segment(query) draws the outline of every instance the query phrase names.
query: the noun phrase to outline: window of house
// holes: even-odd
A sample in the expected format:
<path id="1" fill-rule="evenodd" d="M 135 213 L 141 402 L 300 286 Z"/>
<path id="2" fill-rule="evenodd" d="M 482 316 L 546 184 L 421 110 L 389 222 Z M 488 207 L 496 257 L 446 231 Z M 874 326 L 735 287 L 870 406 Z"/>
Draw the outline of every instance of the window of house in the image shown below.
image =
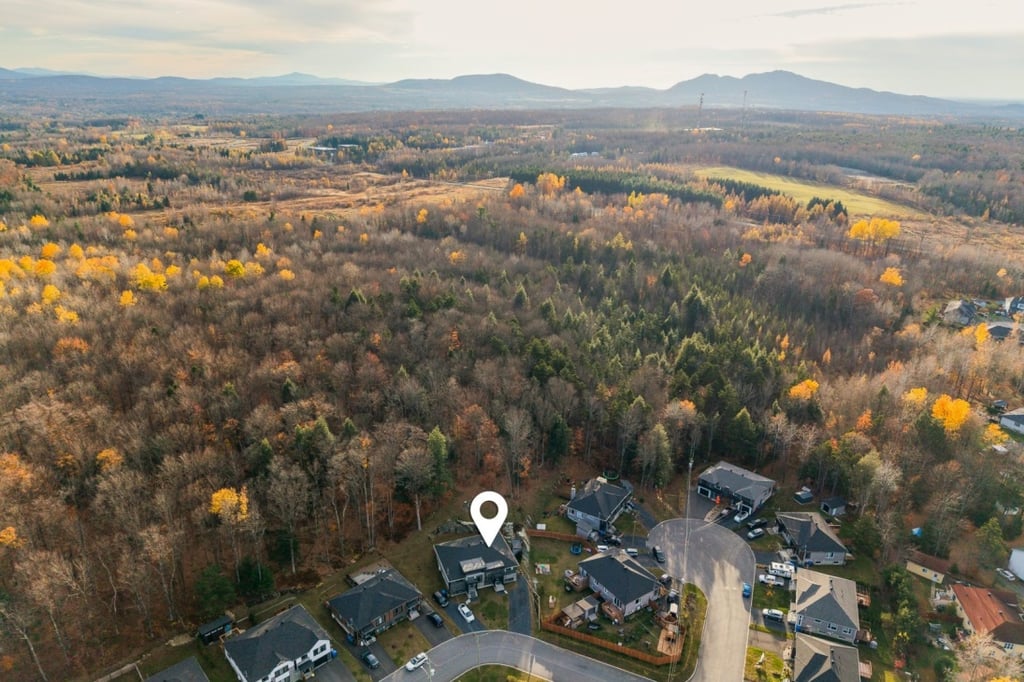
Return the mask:
<path id="1" fill-rule="evenodd" d="M 843 629 L 843 633 L 847 635 L 853 634 L 853 630 L 851 628 L 845 627 Z"/>
<path id="2" fill-rule="evenodd" d="M 1010 642 L 1005 642 L 1003 645 L 1004 650 L 1008 651 L 1013 649 L 1014 648 L 1014 644 Z"/>
<path id="3" fill-rule="evenodd" d="M 838 630 L 838 626 L 837 625 L 833 623 L 829 623 L 827 627 L 828 627 L 828 630 L 832 632 L 836 632 Z"/>
<path id="4" fill-rule="evenodd" d="M 823 623 L 822 622 L 821 619 L 816 618 L 812 620 L 815 625 L 819 625 Z"/>

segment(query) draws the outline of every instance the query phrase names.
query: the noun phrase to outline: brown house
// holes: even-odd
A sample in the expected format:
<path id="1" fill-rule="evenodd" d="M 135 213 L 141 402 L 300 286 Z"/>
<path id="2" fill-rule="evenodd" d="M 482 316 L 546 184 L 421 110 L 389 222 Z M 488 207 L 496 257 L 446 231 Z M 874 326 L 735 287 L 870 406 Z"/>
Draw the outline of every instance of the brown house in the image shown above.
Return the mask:
<path id="1" fill-rule="evenodd" d="M 971 633 L 987 633 L 1007 652 L 1024 649 L 1024 623 L 1018 615 L 1019 608 L 1016 593 L 993 589 L 954 584 L 953 588 L 957 613 L 963 619 L 964 629 Z"/>

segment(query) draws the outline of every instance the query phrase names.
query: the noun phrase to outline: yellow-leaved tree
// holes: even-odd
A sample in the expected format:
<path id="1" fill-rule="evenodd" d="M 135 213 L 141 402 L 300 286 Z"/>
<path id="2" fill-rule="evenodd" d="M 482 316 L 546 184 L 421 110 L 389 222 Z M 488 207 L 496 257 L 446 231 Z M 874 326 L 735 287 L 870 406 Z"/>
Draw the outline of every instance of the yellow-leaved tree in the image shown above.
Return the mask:
<path id="1" fill-rule="evenodd" d="M 566 181 L 566 176 L 559 176 L 554 173 L 546 172 L 539 175 L 537 179 L 536 185 L 538 189 L 543 195 L 548 196 L 553 195 L 564 188 Z"/>
<path id="2" fill-rule="evenodd" d="M 1008 441 L 1009 437 L 999 425 L 994 423 L 989 423 L 986 428 L 982 436 L 983 442 L 989 445 L 1000 445 Z"/>
<path id="3" fill-rule="evenodd" d="M 904 284 L 904 280 L 898 268 L 892 267 L 888 267 L 882 274 L 879 279 L 880 282 L 894 286 L 901 286 Z"/>
<path id="4" fill-rule="evenodd" d="M 946 432 L 951 434 L 957 433 L 967 420 L 970 415 L 970 405 L 967 401 L 960 399 L 955 399 L 946 394 L 941 394 L 932 405 L 932 415 L 943 427 Z"/>
<path id="5" fill-rule="evenodd" d="M 851 238 L 870 242 L 874 244 L 883 243 L 897 236 L 902 228 L 899 221 L 876 217 L 869 220 L 861 219 L 852 224 L 847 235 Z"/>
<path id="6" fill-rule="evenodd" d="M 811 378 L 798 383 L 790 388 L 788 394 L 791 399 L 808 401 L 815 395 L 819 388 L 819 383 Z"/>
<path id="7" fill-rule="evenodd" d="M 909 404 L 919 408 L 924 405 L 928 396 L 928 390 L 923 387 L 918 387 L 907 390 L 902 396 L 902 399 Z"/>

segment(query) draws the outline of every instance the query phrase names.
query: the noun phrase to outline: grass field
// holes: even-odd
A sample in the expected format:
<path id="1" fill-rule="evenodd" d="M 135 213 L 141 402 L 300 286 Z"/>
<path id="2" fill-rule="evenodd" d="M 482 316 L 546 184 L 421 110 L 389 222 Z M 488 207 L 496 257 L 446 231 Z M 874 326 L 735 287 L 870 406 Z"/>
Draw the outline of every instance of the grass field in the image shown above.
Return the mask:
<path id="1" fill-rule="evenodd" d="M 801 202 L 805 203 L 815 196 L 825 199 L 833 199 L 841 201 L 846 207 L 851 217 L 865 215 L 906 218 L 921 218 L 921 213 L 915 209 L 861 193 L 848 191 L 838 187 L 813 183 L 785 176 L 752 171 L 728 166 L 713 166 L 695 169 L 694 174 L 704 178 L 725 178 L 743 182 L 751 183 L 779 191 Z"/>
<path id="2" fill-rule="evenodd" d="M 748 647 L 746 654 L 745 661 L 744 680 L 754 682 L 761 680 L 782 680 L 785 676 L 784 663 L 778 655 L 755 647 Z M 758 664 L 763 654 L 765 660 L 759 666 Z"/>

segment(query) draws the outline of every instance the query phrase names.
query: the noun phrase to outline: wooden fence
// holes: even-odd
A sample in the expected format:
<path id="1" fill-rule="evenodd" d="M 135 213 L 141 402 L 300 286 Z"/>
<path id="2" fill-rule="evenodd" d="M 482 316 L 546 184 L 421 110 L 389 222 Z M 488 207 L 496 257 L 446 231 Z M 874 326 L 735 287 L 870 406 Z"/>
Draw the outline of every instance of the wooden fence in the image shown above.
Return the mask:
<path id="1" fill-rule="evenodd" d="M 571 534 L 552 531 L 531 529 L 527 529 L 526 532 L 529 537 L 547 538 L 574 543 L 578 542 L 589 547 L 593 548 L 593 545 L 588 541 L 585 538 Z"/>
<path id="2" fill-rule="evenodd" d="M 654 655 L 628 647 L 619 645 L 611 641 L 578 632 L 572 629 L 561 626 L 549 621 L 541 621 L 542 629 L 567 637 L 571 639 L 589 644 L 608 650 L 616 652 L 653 665 L 666 665 L 681 660 L 682 652 L 673 656 L 665 655 Z"/>

